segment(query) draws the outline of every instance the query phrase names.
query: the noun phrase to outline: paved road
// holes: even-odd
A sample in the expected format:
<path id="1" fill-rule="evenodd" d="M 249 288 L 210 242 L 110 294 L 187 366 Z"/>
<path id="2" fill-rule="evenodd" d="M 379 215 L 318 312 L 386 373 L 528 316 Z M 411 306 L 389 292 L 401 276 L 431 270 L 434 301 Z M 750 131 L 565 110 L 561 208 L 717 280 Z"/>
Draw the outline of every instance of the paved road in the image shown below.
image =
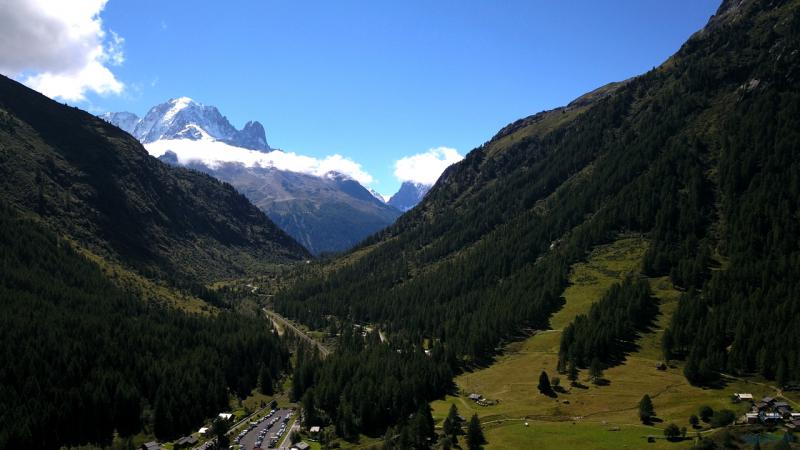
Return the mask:
<path id="1" fill-rule="evenodd" d="M 243 450 L 251 450 L 256 447 L 256 442 L 262 430 L 266 430 L 262 443 L 259 448 L 265 449 L 269 448 L 269 444 L 273 435 L 276 435 L 280 429 L 281 424 L 289 417 L 292 411 L 288 409 L 280 409 L 275 411 L 273 415 L 263 420 L 256 421 L 257 425 L 249 430 L 239 441 Z M 287 425 L 286 431 L 282 434 L 278 440 L 280 443 L 288 434 L 289 430 Z M 236 443 L 234 436 L 232 443 Z"/>
<path id="2" fill-rule="evenodd" d="M 263 310 L 270 318 L 272 320 L 286 329 L 288 329 L 311 345 L 318 348 L 322 357 L 327 357 L 331 352 L 329 349 L 303 332 L 288 320 L 275 312 L 264 308 Z"/>

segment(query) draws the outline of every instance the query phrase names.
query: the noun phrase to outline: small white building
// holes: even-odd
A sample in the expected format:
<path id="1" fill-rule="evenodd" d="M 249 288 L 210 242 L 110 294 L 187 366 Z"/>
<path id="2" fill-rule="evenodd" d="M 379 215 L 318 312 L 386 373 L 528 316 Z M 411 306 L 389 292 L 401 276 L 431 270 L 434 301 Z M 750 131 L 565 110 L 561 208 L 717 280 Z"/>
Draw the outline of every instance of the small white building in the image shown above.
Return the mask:
<path id="1" fill-rule="evenodd" d="M 310 433 L 315 434 L 319 433 L 321 430 L 322 429 L 318 426 L 313 426 L 309 429 Z"/>
<path id="2" fill-rule="evenodd" d="M 208 432 L 209 428 L 207 427 L 201 427 L 198 431 L 199 434 L 204 435 Z"/>
<path id="3" fill-rule="evenodd" d="M 217 416 L 223 420 L 232 420 L 230 419 L 234 416 L 230 413 L 221 413 Z"/>
<path id="4" fill-rule="evenodd" d="M 749 401 L 753 401 L 753 395 L 749 393 L 735 393 L 734 395 L 738 400 L 742 401 L 746 400 Z"/>

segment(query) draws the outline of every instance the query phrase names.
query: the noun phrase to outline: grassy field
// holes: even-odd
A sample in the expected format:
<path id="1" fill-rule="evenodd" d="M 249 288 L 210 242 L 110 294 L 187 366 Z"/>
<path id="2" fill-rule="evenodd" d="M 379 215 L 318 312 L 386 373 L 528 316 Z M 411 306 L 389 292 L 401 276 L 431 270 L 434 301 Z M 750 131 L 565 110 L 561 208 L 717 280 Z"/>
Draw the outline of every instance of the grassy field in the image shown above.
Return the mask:
<path id="1" fill-rule="evenodd" d="M 461 375 L 456 380 L 460 393 L 432 403 L 434 418 L 439 425 L 454 402 L 463 417 L 479 414 L 488 442 L 487 449 L 534 448 L 541 449 L 586 448 L 591 449 L 620 448 L 690 448 L 691 440 L 675 443 L 663 440 L 663 428 L 670 422 L 689 429 L 689 436 L 708 431 L 706 426 L 694 431 L 688 423 L 689 416 L 706 404 L 715 409 L 729 408 L 740 414 L 746 406 L 733 404 L 730 399 L 733 392 L 750 392 L 757 396 L 775 393 L 767 386 L 733 379 L 722 389 L 703 389 L 691 386 L 686 382 L 679 365 L 660 372 L 655 366 L 661 360 L 660 339 L 680 296 L 666 278 L 648 279 L 659 302 L 660 314 L 653 328 L 639 339 L 639 349 L 630 355 L 623 364 L 606 370 L 604 376 L 610 383 L 601 387 L 588 382 L 586 373 L 580 373 L 582 387 L 570 387 L 564 376 L 561 385 L 569 389 L 554 399 L 540 394 L 537 388 L 539 374 L 543 369 L 552 377 L 557 376 L 556 367 L 561 331 L 576 315 L 587 312 L 593 302 L 597 301 L 609 287 L 629 274 L 639 274 L 642 259 L 648 243 L 639 237 L 622 237 L 613 243 L 596 248 L 585 262 L 574 265 L 570 278 L 571 284 L 564 292 L 566 303 L 551 319 L 550 329 L 538 333 L 524 341 L 508 345 L 505 352 L 490 367 Z M 652 397 L 658 420 L 653 426 L 642 425 L 638 418 L 638 402 L 645 393 Z M 483 407 L 465 398 L 471 393 L 477 393 L 499 404 Z M 657 437 L 656 442 L 646 443 L 649 435 Z"/>

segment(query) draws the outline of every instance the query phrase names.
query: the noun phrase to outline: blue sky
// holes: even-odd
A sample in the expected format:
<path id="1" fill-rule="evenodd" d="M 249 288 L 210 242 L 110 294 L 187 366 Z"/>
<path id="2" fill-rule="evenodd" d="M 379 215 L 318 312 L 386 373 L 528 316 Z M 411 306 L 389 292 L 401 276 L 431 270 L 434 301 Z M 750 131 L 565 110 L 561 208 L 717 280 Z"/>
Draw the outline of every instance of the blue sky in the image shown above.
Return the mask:
<path id="1" fill-rule="evenodd" d="M 238 128 L 251 118 L 264 123 L 271 146 L 318 158 L 337 153 L 358 162 L 374 179 L 371 186 L 383 193 L 393 193 L 400 184 L 394 174 L 396 160 L 442 146 L 465 153 L 484 142 L 507 123 L 542 110 L 559 106 L 600 85 L 636 75 L 662 63 L 694 32 L 701 28 L 718 6 L 719 0 L 654 1 L 649 0 L 591 1 L 346 1 L 122 1 L 88 0 L 100 3 L 104 43 L 109 43 L 116 32 L 121 59 L 104 58 L 104 64 L 122 86 L 98 94 L 88 89 L 84 100 L 70 102 L 95 112 L 127 110 L 142 115 L 150 106 L 181 95 L 218 107 Z M 31 66 L 26 73 L 35 73 L 37 67 Z"/>

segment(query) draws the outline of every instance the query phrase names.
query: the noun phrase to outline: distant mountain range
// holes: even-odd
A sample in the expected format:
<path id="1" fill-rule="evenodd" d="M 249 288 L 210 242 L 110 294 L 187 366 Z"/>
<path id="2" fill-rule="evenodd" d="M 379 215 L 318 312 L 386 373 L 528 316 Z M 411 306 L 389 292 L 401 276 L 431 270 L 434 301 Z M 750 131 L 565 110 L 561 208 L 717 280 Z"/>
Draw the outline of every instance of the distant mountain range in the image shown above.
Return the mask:
<path id="1" fill-rule="evenodd" d="M 264 128 L 258 121 L 247 122 L 242 130 L 237 130 L 216 107 L 204 105 L 186 97 L 179 97 L 151 108 L 143 118 L 129 112 L 106 113 L 100 117 L 129 133 L 144 144 L 169 139 L 186 139 L 193 140 L 210 139 L 227 143 L 234 146 L 259 151 L 270 151 Z"/>
<path id="2" fill-rule="evenodd" d="M 403 194 L 402 201 L 388 203 L 378 194 L 365 188 L 355 180 L 339 173 L 308 174 L 279 168 L 274 161 L 290 158 L 285 152 L 268 147 L 264 127 L 258 122 L 248 122 L 242 130 L 237 130 L 216 107 L 204 105 L 183 96 L 152 107 L 142 119 L 130 112 L 105 113 L 101 118 L 123 129 L 141 141 L 152 155 L 171 165 L 184 166 L 209 174 L 218 179 L 229 183 L 246 196 L 278 225 L 314 254 L 345 251 L 365 238 L 393 223 L 398 216 L 418 202 L 421 196 Z"/>

